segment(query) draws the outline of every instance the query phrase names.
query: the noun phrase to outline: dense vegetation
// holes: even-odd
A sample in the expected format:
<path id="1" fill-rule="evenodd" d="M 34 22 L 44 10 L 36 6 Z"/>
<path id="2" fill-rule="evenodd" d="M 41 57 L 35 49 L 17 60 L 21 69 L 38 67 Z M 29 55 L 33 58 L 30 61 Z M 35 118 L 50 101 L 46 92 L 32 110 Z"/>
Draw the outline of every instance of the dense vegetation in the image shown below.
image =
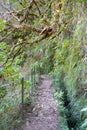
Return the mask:
<path id="1" fill-rule="evenodd" d="M 31 84 L 30 77 L 31 72 L 31 68 L 34 67 L 38 69 L 39 64 L 40 74 L 49 74 L 52 76 L 55 89 L 55 96 L 58 102 L 59 113 L 60 130 L 87 130 L 87 0 L 75 0 L 77 1 L 69 0 L 26 0 L 13 0 L 9 1 L 5 0 L 1 0 L 0 7 L 0 12 L 1 10 L 0 17 L 0 129 L 3 130 L 13 129 L 13 127 L 15 124 L 20 124 L 20 120 L 16 120 L 20 110 L 20 105 L 18 106 L 21 102 L 21 86 L 20 81 L 21 77 L 25 77 L 25 94 L 26 92 L 25 102 L 29 101 L 30 97 L 29 93 Z M 13 124 L 11 123 L 15 120 Z"/>

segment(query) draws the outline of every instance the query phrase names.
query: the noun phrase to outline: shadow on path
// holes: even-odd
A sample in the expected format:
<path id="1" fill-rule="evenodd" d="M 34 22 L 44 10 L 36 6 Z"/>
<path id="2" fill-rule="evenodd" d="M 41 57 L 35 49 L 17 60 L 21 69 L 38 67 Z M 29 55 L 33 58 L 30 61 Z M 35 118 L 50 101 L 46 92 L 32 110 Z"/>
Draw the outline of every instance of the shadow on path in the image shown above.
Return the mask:
<path id="1" fill-rule="evenodd" d="M 27 113 L 27 115 L 26 119 L 25 124 L 22 125 L 21 130 L 58 130 L 58 112 L 56 104 L 54 98 L 54 90 L 52 86 L 52 83 L 51 78 L 47 77 L 49 76 L 44 76 L 41 83 L 38 87 L 36 91 L 34 105 L 34 109 L 33 107 L 32 113 Z"/>

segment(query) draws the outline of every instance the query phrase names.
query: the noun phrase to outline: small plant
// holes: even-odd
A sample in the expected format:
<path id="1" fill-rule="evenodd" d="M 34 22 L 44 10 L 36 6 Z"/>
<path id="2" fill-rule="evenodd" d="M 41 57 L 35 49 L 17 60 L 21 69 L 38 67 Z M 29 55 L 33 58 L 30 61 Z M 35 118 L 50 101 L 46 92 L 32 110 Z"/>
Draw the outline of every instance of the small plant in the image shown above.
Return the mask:
<path id="1" fill-rule="evenodd" d="M 85 119 L 82 124 L 80 128 L 83 130 L 87 130 L 87 119 Z"/>

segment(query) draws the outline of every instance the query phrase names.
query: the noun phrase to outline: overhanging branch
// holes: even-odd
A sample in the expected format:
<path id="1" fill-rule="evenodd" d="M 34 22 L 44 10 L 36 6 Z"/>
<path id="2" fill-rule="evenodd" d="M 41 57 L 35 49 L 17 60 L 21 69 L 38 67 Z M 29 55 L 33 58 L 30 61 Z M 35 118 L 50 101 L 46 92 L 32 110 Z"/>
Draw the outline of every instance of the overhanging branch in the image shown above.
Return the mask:
<path id="1" fill-rule="evenodd" d="M 27 25 L 18 25 L 10 24 L 6 24 L 12 28 L 17 29 L 26 29 L 30 30 L 34 32 L 41 33 L 42 29 L 40 29 Z"/>

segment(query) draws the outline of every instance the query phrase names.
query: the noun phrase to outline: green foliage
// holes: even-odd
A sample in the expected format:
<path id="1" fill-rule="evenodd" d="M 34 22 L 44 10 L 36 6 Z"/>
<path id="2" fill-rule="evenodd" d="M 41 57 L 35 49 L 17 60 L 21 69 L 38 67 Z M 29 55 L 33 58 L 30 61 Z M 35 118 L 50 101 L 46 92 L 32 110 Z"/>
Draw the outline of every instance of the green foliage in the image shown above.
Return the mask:
<path id="1" fill-rule="evenodd" d="M 4 30 L 6 26 L 4 25 L 7 23 L 0 18 L 0 30 Z"/>
<path id="2" fill-rule="evenodd" d="M 87 120 L 86 118 L 81 126 L 81 129 L 83 130 L 87 130 Z"/>
<path id="3" fill-rule="evenodd" d="M 86 59 L 85 61 L 87 51 L 86 53 L 85 51 L 85 55 L 83 56 L 84 45 L 86 45 L 86 22 L 86 13 L 82 13 L 84 14 L 80 17 L 78 17 L 78 21 L 75 15 L 73 15 L 74 20 L 73 21 L 75 24 L 69 35 L 67 31 L 65 36 L 64 31 L 59 38 L 60 38 L 58 42 L 56 41 L 57 42 L 55 48 L 54 63 L 54 68 L 53 79 L 56 92 L 55 95 L 58 99 L 59 103 L 60 121 L 60 125 L 61 123 L 63 127 L 60 129 L 64 129 L 64 125 L 65 127 L 67 124 L 66 122 L 62 123 L 62 118 L 70 121 L 72 118 L 72 121 L 76 120 L 77 123 L 75 127 L 77 129 L 85 130 L 86 129 L 86 119 L 87 115 L 86 112 L 82 112 L 80 112 L 85 110 L 86 111 L 87 97 L 86 86 L 87 88 L 86 78 L 87 78 L 86 74 L 87 66 L 86 68 L 87 63 Z M 64 101 L 61 100 L 65 97 L 61 96 L 65 93 L 60 92 L 62 91 L 62 87 L 64 87 L 64 85 L 67 92 L 67 98 L 69 99 L 70 103 L 70 108 L 64 107 L 63 104 Z M 67 119 L 67 115 L 69 115 L 71 113 L 72 116 Z M 80 10 L 82 9 L 83 10 L 81 6 L 78 6 L 79 11 Z M 75 10 L 76 12 L 74 13 L 77 13 L 77 10 Z M 74 24 L 70 25 L 73 26 L 73 25 Z M 85 107 L 84 108 L 84 109 L 81 108 Z M 67 36 L 70 35 L 72 36 Z M 69 108 L 69 112 L 68 110 Z M 77 20 L 77 23 L 76 21 Z"/>
<path id="4" fill-rule="evenodd" d="M 21 79 L 23 75 L 21 75 L 20 71 L 19 73 L 19 69 L 17 65 L 18 64 L 14 64 L 10 66 L 9 67 L 6 63 L 6 66 L 1 68 L 0 73 L 0 128 L 1 130 L 5 130 L 14 129 L 14 125 L 19 123 L 16 122 L 20 119 L 17 119 L 20 111 L 21 101 L 21 84 L 20 79 Z M 29 102 L 30 98 L 29 91 L 31 84 L 31 82 L 30 81 L 25 79 L 24 84 L 24 99 L 25 103 Z M 6 47 L 4 42 L 1 47 L 4 48 Z M 1 54 L 2 56 L 2 52 L 5 56 L 6 55 L 5 52 L 2 51 Z M 3 64 L 3 59 L 1 59 L 1 60 Z"/>
<path id="5" fill-rule="evenodd" d="M 30 70 L 35 67 L 37 72 L 39 68 L 41 74 L 48 74 L 53 75 L 53 81 L 55 88 L 55 96 L 58 104 L 60 116 L 59 118 L 60 124 L 60 130 L 68 130 L 67 121 L 76 121 L 77 123 L 75 127 L 76 129 L 87 130 L 87 110 L 86 106 L 87 102 L 87 60 L 87 12 L 86 8 L 87 4 L 87 0 L 78 0 L 74 1 L 72 0 L 64 1 L 66 0 L 57 1 L 59 0 L 54 1 L 46 0 L 42 1 L 37 0 L 36 3 L 39 6 L 34 5 L 28 12 L 28 14 L 22 24 L 26 24 L 30 26 L 42 29 L 52 26 L 53 30 L 55 30 L 53 35 L 38 44 L 37 43 L 29 45 L 24 41 L 31 42 L 36 39 L 40 36 L 30 30 L 26 29 L 15 29 L 5 41 L 0 43 L 0 66 L 6 62 L 5 66 L 0 69 L 0 82 L 1 80 L 0 87 L 0 116 L 1 120 L 0 125 L 2 130 L 8 129 L 7 125 L 11 123 L 15 118 L 18 113 L 19 108 L 18 108 L 17 104 L 20 104 L 20 99 L 21 101 L 20 94 L 21 89 L 20 82 L 20 78 L 26 73 L 25 70 L 22 70 L 27 64 L 29 71 L 29 77 L 30 75 Z M 29 0 L 23 0 L 19 1 L 13 0 L 9 2 L 10 10 L 12 7 L 14 11 L 16 10 L 19 12 L 14 16 L 18 15 L 18 19 L 25 15 L 24 11 L 29 5 Z M 25 101 L 27 101 L 29 95 L 28 91 L 31 85 L 30 81 L 25 80 Z M 5 32 L 6 22 L 0 18 L 0 30 L 3 31 L 1 38 L 5 36 L 7 32 Z M 70 103 L 68 107 L 70 106 L 70 108 L 64 107 L 64 101 L 67 95 L 68 100 L 69 99 Z M 16 43 L 22 43 L 13 50 L 11 55 L 9 54 Z M 38 83 L 38 76 L 36 71 L 33 75 Z M 15 53 L 22 47 L 21 51 L 16 56 Z M 14 17 L 11 22 L 18 23 L 18 21 L 15 22 Z M 21 71 L 19 75 L 19 68 L 21 68 Z M 8 1 L 6 0 L 4 2 L 8 3 Z M 65 94 L 63 90 L 63 89 L 65 89 Z M 34 16 L 31 14 L 35 13 Z M 57 27 L 54 27 L 54 23 L 55 25 Z M 38 10 L 35 9 L 38 8 Z M 36 12 L 33 11 L 36 10 Z"/>
<path id="6" fill-rule="evenodd" d="M 8 52 L 8 46 L 5 42 L 1 42 L 0 45 L 0 60 L 2 65 L 4 63 L 6 58 L 7 58 Z"/>

